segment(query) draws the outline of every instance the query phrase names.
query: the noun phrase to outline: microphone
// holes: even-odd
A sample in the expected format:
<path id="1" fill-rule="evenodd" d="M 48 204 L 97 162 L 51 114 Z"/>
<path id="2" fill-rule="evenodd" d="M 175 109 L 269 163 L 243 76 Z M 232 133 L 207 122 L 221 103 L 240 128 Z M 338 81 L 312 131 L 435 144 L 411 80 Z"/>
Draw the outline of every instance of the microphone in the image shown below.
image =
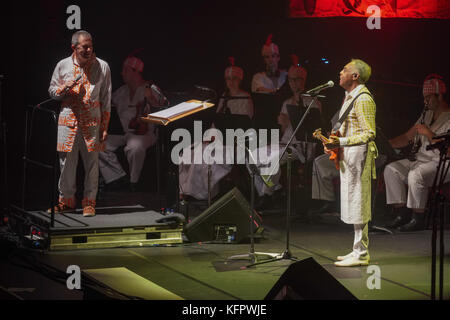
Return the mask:
<path id="1" fill-rule="evenodd" d="M 77 75 L 79 76 L 75 79 L 73 84 L 65 89 L 65 91 L 68 91 L 73 88 L 82 77 L 81 73 L 80 75 Z"/>
<path id="2" fill-rule="evenodd" d="M 334 86 L 334 82 L 330 80 L 325 84 L 320 85 L 314 88 L 307 91 L 306 93 L 309 94 L 314 93 L 318 93 L 323 90 L 327 88 L 333 87 Z"/>
<path id="3" fill-rule="evenodd" d="M 155 91 L 155 92 L 161 96 L 163 96 L 163 95 L 162 93 L 156 85 L 152 84 L 151 87 L 151 89 Z"/>
<path id="4" fill-rule="evenodd" d="M 205 87 L 201 86 L 195 85 L 196 88 L 201 90 L 204 91 L 215 92 L 215 90 Z"/>
<path id="5" fill-rule="evenodd" d="M 156 85 L 152 84 L 151 87 L 151 89 L 155 91 L 161 98 L 162 96 L 163 101 L 166 102 L 168 101 L 164 94 L 162 93 Z"/>

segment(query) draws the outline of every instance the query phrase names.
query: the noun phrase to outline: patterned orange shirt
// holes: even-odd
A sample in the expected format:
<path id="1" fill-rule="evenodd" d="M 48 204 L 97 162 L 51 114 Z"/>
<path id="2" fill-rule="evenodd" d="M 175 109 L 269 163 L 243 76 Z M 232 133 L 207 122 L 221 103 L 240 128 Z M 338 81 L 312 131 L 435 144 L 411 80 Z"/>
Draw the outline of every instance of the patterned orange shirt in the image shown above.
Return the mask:
<path id="1" fill-rule="evenodd" d="M 83 68 L 77 64 L 73 55 L 60 61 L 55 68 L 50 84 L 49 91 L 50 96 L 55 99 L 61 100 L 61 109 L 58 122 L 57 150 L 61 152 L 71 152 L 76 134 L 80 129 L 89 152 L 104 150 L 104 143 L 100 143 L 100 135 L 103 130 L 107 130 L 110 118 L 111 98 L 111 74 L 108 64 L 104 61 L 94 56 L 90 62 Z M 62 88 L 65 82 L 76 79 L 80 77 L 75 86 L 66 92 L 62 92 Z"/>

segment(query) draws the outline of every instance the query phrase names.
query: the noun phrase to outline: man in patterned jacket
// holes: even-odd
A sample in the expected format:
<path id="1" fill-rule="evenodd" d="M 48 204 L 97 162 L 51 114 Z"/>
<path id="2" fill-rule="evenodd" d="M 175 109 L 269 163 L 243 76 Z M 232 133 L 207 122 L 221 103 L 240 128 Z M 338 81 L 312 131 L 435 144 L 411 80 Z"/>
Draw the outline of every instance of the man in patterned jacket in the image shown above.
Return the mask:
<path id="1" fill-rule="evenodd" d="M 375 159 L 377 155 L 377 149 L 374 141 L 376 133 L 375 119 L 376 105 L 370 93 L 364 84 L 369 80 L 371 73 L 371 67 L 363 61 L 358 59 L 354 59 L 346 65 L 340 73 L 340 86 L 346 90 L 345 99 L 340 111 L 339 118 L 343 115 L 349 106 L 353 103 L 353 107 L 339 128 L 340 137 L 331 136 L 331 142 L 324 145 L 326 153 L 333 148 L 339 147 L 340 160 L 341 202 L 341 220 L 345 223 L 354 225 L 354 240 L 353 251 L 346 255 L 337 257 L 336 266 L 344 267 L 368 265 L 370 260 L 368 246 L 369 242 L 368 235 L 368 223 L 371 219 L 371 177 L 375 178 Z"/>
<path id="2" fill-rule="evenodd" d="M 61 175 L 59 181 L 59 202 L 55 209 L 57 213 L 75 210 L 76 205 L 75 201 L 76 185 L 76 170 L 80 153 L 85 168 L 84 196 L 82 202 L 83 216 L 94 216 L 98 182 L 98 152 L 104 149 L 104 143 L 107 137 L 107 131 L 110 115 L 111 85 L 111 78 L 109 66 L 106 62 L 96 57 L 93 48 L 91 35 L 85 31 L 78 31 L 73 34 L 71 44 L 73 54 L 59 62 L 54 70 L 49 89 L 49 94 L 53 98 L 61 101 L 61 110 L 58 122 L 57 151 L 59 152 Z"/>

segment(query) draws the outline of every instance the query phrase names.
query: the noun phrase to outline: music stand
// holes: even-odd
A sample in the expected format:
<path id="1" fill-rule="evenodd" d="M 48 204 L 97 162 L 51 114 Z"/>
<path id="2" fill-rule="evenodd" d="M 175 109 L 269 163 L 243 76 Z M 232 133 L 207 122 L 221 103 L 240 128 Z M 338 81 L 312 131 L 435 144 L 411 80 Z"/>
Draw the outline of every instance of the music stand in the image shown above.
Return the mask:
<path id="1" fill-rule="evenodd" d="M 226 130 L 228 129 L 233 130 L 242 129 L 245 131 L 251 127 L 251 119 L 246 115 L 239 114 L 221 113 L 215 113 L 213 123 L 216 129 L 220 131 L 222 135 L 223 141 L 226 141 Z M 212 173 L 211 166 L 209 163 L 207 166 L 207 174 L 208 196 L 208 207 L 211 206 L 211 181 Z M 241 98 L 240 96 L 235 98 Z M 248 97 L 243 97 L 246 99 Z"/>
<path id="2" fill-rule="evenodd" d="M 277 122 L 277 119 L 281 109 L 282 101 L 280 96 L 276 94 L 252 93 L 252 98 L 255 109 L 254 121 L 256 129 L 279 129 L 279 126 Z"/>
<path id="3" fill-rule="evenodd" d="M 229 129 L 233 130 L 242 129 L 245 131 L 252 127 L 251 120 L 248 115 L 239 114 L 217 113 L 213 122 L 216 129 L 218 129 L 222 133 L 224 140 L 226 136 L 226 130 Z"/>
<path id="4" fill-rule="evenodd" d="M 141 117 L 141 120 L 147 122 L 157 124 L 158 136 L 156 164 L 157 166 L 157 190 L 159 206 L 160 208 L 162 203 L 161 190 L 161 177 L 160 173 L 161 169 L 161 157 L 166 154 L 165 150 L 166 148 L 162 140 L 166 140 L 163 137 L 163 127 L 165 127 L 176 121 L 180 121 L 182 119 L 212 107 L 214 104 L 209 102 L 209 100 L 203 101 L 190 99 L 190 100 L 171 107 L 163 108 L 157 112 L 149 114 L 145 117 Z M 179 190 L 177 190 L 176 205 L 179 210 Z M 194 106 L 187 107 L 185 104 L 192 104 L 193 102 Z M 174 177 L 178 175 L 173 172 Z"/>
<path id="5" fill-rule="evenodd" d="M 309 112 L 310 121 L 309 121 L 296 133 L 295 138 L 300 141 L 312 141 L 312 132 L 317 128 L 321 128 L 321 117 L 319 109 L 313 107 Z M 293 128 L 297 127 L 298 124 L 301 119 L 306 111 L 306 107 L 303 107 L 299 105 L 287 104 L 286 107 L 292 127 Z"/>
<path id="6" fill-rule="evenodd" d="M 307 116 L 308 115 L 313 103 L 317 97 L 323 98 L 325 96 L 319 95 L 316 93 L 312 93 L 310 94 L 302 94 L 301 97 L 312 97 L 311 101 L 308 106 L 301 119 L 295 129 L 286 145 L 280 155 L 277 161 L 280 162 L 285 153 L 287 153 L 287 165 L 288 189 L 287 200 L 286 223 L 286 247 L 285 251 L 274 258 L 266 261 L 252 263 L 246 267 L 249 267 L 258 265 L 277 261 L 284 260 L 298 261 L 298 259 L 291 254 L 289 246 L 290 244 L 290 227 L 291 205 L 291 157 L 292 155 L 289 149 L 288 149 Z M 275 174 L 274 170 L 268 175 L 268 178 L 263 177 L 263 181 L 267 184 L 270 184 L 271 177 Z M 274 168 L 279 169 L 278 166 L 274 166 Z"/>

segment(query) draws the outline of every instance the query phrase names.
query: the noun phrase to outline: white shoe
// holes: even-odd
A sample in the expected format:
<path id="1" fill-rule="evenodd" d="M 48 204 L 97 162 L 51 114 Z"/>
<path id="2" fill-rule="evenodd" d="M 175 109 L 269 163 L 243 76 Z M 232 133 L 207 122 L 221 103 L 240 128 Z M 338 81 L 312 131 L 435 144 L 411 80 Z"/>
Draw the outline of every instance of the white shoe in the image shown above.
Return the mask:
<path id="1" fill-rule="evenodd" d="M 337 260 L 340 261 L 342 261 L 355 256 L 355 253 L 353 252 L 350 253 L 344 256 L 337 256 Z"/>
<path id="2" fill-rule="evenodd" d="M 355 255 L 344 260 L 336 262 L 334 264 L 339 267 L 346 267 L 361 266 L 365 266 L 369 265 L 370 258 L 369 256 L 362 258 L 357 258 Z"/>

